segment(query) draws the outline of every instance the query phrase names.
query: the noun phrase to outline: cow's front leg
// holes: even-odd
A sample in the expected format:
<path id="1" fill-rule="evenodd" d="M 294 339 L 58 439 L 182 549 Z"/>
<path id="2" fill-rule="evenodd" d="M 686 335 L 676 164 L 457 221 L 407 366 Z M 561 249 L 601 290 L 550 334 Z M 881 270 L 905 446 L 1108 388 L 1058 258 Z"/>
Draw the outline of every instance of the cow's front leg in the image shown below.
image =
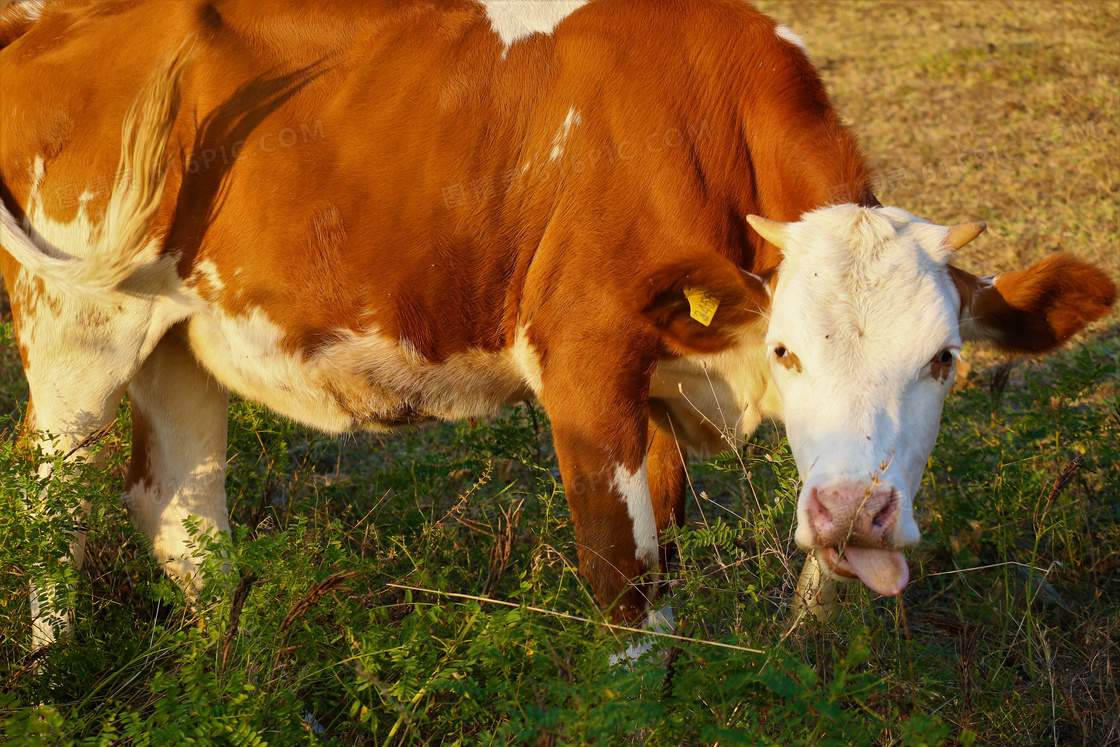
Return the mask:
<path id="1" fill-rule="evenodd" d="M 657 519 L 650 493 L 647 452 L 648 378 L 628 371 L 603 372 L 587 377 L 585 365 L 575 365 L 575 360 L 587 361 L 587 356 L 572 357 L 570 366 L 553 356 L 551 370 L 545 370 L 543 400 L 552 421 L 554 438 L 565 490 L 574 521 L 580 571 L 590 584 L 598 602 L 616 623 L 635 624 L 643 621 L 658 590 L 657 583 L 660 572 L 660 550 Z"/>
<path id="2" fill-rule="evenodd" d="M 659 595 L 668 593 L 667 577 L 677 555 L 674 543 L 666 538 L 666 530 L 673 526 L 680 526 L 684 523 L 686 478 L 684 456 L 664 416 L 653 414 L 649 420 L 645 465 L 658 541 L 658 559 L 659 581 L 649 579 L 643 590 L 651 605 L 643 625 L 647 630 L 659 633 L 673 633 L 676 625 L 670 602 L 665 598 L 654 599 L 654 593 Z M 624 651 L 611 657 L 611 662 L 615 664 L 633 661 L 655 648 L 656 641 L 649 636 L 642 636 Z"/>
<path id="3" fill-rule="evenodd" d="M 686 469 L 684 453 L 673 434 L 668 415 L 662 412 L 655 412 L 650 416 L 647 455 L 647 471 L 653 508 L 660 540 L 660 568 L 663 574 L 667 574 L 676 559 L 676 546 L 665 540 L 666 530 L 672 526 L 681 527 L 685 521 Z"/>
<path id="4" fill-rule="evenodd" d="M 590 428 L 585 424 L 553 420 L 553 430 L 563 481 L 575 528 L 580 572 L 590 584 L 601 607 L 608 611 L 612 621 L 624 624 L 642 622 L 657 591 L 655 584 L 659 568 L 659 549 L 656 520 L 650 495 L 645 456 L 636 443 L 624 443 L 615 434 Z"/>
<path id="5" fill-rule="evenodd" d="M 810 551 L 807 557 L 797 584 L 792 607 L 793 622 L 794 626 L 809 614 L 820 622 L 827 624 L 834 620 L 838 611 L 837 597 L 838 591 L 838 579 L 833 574 L 824 571 L 815 551 Z"/>

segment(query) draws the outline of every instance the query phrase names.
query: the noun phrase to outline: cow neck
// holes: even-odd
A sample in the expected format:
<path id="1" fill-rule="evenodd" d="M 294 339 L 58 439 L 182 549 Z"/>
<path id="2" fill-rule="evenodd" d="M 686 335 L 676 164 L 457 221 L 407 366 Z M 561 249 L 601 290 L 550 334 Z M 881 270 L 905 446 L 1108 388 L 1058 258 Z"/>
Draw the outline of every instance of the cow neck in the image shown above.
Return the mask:
<path id="1" fill-rule="evenodd" d="M 871 190 L 871 172 L 862 153 L 856 135 L 843 124 L 830 101 L 821 78 L 807 56 L 798 51 L 779 45 L 758 44 L 751 55 L 744 56 L 721 72 L 732 81 L 721 83 L 735 93 L 734 122 L 729 122 L 735 142 L 724 144 L 724 151 L 738 154 L 728 165 L 724 175 L 732 189 L 730 198 L 739 217 L 754 214 L 784 222 L 796 222 L 806 213 L 832 204 L 853 203 L 868 207 L 880 205 Z M 780 264 L 780 252 L 750 229 L 740 264 L 747 270 L 760 274 Z"/>

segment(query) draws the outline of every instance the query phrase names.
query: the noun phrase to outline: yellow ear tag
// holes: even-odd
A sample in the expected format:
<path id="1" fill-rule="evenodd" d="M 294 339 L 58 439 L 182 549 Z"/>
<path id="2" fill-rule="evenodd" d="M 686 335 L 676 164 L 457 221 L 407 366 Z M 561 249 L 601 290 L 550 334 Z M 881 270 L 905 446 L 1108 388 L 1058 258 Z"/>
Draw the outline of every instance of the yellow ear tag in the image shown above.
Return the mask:
<path id="1" fill-rule="evenodd" d="M 690 316 L 705 326 L 710 325 L 719 305 L 719 298 L 703 288 L 693 287 L 685 287 L 684 293 L 690 304 Z"/>

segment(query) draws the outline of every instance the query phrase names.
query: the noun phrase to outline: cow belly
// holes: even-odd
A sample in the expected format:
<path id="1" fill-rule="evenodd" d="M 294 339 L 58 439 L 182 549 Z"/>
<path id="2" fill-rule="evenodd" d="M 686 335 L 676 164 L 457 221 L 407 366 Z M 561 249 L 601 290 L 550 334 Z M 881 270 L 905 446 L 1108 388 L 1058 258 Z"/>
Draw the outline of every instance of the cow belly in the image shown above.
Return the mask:
<path id="1" fill-rule="evenodd" d="M 334 332 L 332 341 L 309 353 L 291 350 L 282 332 L 261 310 L 255 309 L 241 316 L 201 312 L 189 322 L 189 339 L 194 354 L 219 382 L 241 396 L 261 403 L 280 414 L 333 434 L 353 430 L 377 431 L 434 419 L 457 419 L 490 415 L 502 406 L 534 396 L 519 372 L 511 350 L 492 351 L 470 350 L 435 363 L 422 358 L 410 344 L 370 331 L 359 334 L 346 329 Z"/>

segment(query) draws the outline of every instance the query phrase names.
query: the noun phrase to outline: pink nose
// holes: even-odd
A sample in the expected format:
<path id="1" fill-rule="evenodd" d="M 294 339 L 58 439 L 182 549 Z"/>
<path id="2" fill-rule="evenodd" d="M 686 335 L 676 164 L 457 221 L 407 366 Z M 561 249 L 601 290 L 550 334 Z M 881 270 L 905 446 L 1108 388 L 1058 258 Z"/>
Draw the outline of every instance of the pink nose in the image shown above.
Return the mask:
<path id="1" fill-rule="evenodd" d="M 894 528 L 898 521 L 899 503 L 897 491 L 892 488 L 851 484 L 822 488 L 813 488 L 810 494 L 808 505 L 809 518 L 819 547 L 837 547 L 849 545 L 857 547 L 887 547 Z"/>

